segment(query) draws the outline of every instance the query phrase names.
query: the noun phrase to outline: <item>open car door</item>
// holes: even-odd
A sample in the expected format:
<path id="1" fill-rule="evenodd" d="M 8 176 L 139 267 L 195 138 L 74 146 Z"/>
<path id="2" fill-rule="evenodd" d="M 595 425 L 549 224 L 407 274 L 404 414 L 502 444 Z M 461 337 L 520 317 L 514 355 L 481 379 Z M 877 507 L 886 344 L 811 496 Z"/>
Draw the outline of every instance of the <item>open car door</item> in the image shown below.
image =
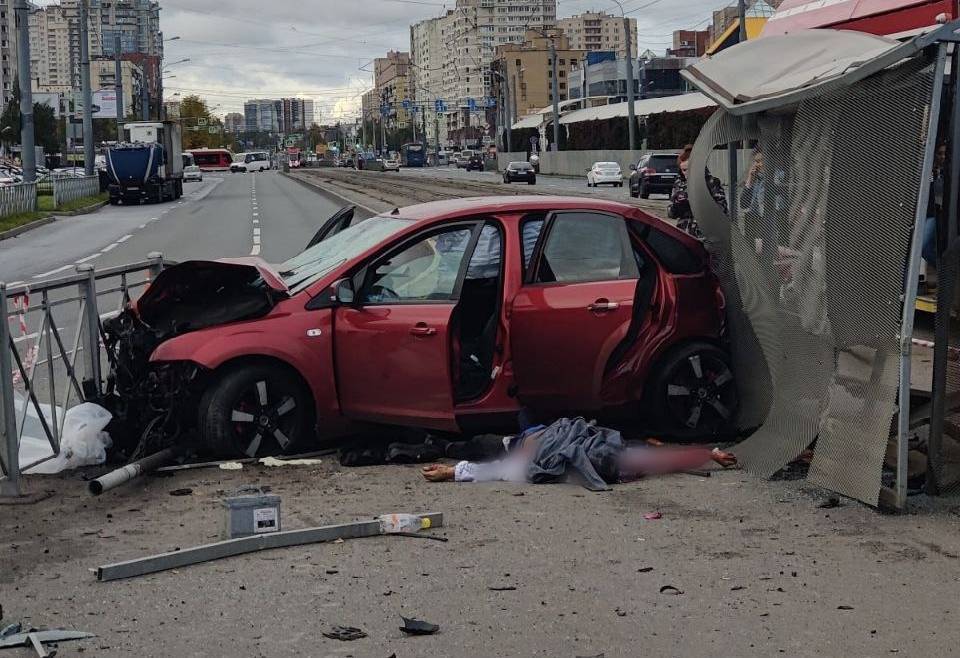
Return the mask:
<path id="1" fill-rule="evenodd" d="M 600 393 L 606 362 L 630 329 L 640 269 L 630 241 L 625 218 L 613 214 L 576 210 L 551 213 L 544 223 L 522 288 L 513 299 L 511 321 L 511 351 L 520 400 L 527 405 L 541 409 L 576 411 L 601 408 Z"/>
<path id="2" fill-rule="evenodd" d="M 316 233 L 306 247 L 308 249 L 328 238 L 342 231 L 351 225 L 353 219 L 355 214 L 355 206 L 346 206 L 329 218 Z"/>
<path id="3" fill-rule="evenodd" d="M 462 222 L 418 234 L 371 262 L 360 275 L 363 280 L 357 286 L 357 304 L 336 308 L 334 348 L 338 391 L 342 411 L 350 418 L 452 431 L 458 429 L 455 418 L 452 371 L 453 335 L 452 317 L 457 304 L 466 265 L 465 255 L 473 250 L 480 232 L 479 222 Z"/>

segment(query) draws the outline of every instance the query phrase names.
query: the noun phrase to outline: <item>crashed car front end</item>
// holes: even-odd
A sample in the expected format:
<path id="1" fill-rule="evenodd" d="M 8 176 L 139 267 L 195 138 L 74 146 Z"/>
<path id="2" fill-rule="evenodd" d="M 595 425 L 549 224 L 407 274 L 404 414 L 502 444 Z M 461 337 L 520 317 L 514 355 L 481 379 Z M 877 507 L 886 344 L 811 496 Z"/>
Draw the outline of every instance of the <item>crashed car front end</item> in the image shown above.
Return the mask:
<path id="1" fill-rule="evenodd" d="M 155 361 L 150 358 L 162 344 L 180 335 L 227 323 L 261 317 L 270 312 L 277 302 L 287 296 L 272 271 L 251 260 L 239 259 L 235 261 L 190 261 L 165 269 L 141 297 L 127 306 L 119 315 L 103 322 L 104 340 L 110 364 L 104 403 L 114 416 L 111 434 L 118 437 L 114 449 L 120 458 L 134 459 L 171 445 L 195 427 L 196 409 L 210 375 L 207 369 L 192 361 Z"/>

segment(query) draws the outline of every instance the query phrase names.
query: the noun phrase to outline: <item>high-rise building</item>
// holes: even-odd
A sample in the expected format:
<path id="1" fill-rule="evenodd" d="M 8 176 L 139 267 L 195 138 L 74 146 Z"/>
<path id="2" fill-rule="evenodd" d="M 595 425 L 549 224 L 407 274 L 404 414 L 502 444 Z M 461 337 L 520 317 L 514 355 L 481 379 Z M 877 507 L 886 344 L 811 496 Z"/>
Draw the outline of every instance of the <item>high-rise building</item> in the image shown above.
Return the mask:
<path id="1" fill-rule="evenodd" d="M 315 101 L 312 99 L 303 99 L 303 108 L 305 129 L 308 129 L 319 122 L 315 110 Z"/>
<path id="2" fill-rule="evenodd" d="M 89 53 L 91 60 L 114 57 L 116 36 L 120 37 L 120 59 L 131 62 L 143 72 L 151 99 L 156 99 L 159 92 L 163 42 L 159 19 L 160 6 L 156 0 L 89 0 Z M 82 0 L 62 0 L 59 4 L 34 7 L 30 10 L 31 77 L 34 87 L 46 91 L 80 89 L 80 10 Z M 0 9 L 0 37 L 3 37 L 3 9 Z M 13 0 L 1 0 L 11 4 Z"/>
<path id="3" fill-rule="evenodd" d="M 254 99 L 244 102 L 244 115 L 245 131 L 250 132 L 257 132 L 276 133 L 280 132 L 280 124 L 282 112 L 282 106 L 279 101 L 271 99 Z"/>
<path id="4" fill-rule="evenodd" d="M 245 131 L 245 118 L 244 114 L 234 112 L 226 114 L 224 118 L 224 131 L 231 133 L 240 133 Z"/>
<path id="5" fill-rule="evenodd" d="M 505 96 L 500 86 L 501 79 L 509 81 L 515 97 L 511 99 L 511 111 L 517 119 L 550 105 L 553 100 L 553 70 L 550 54 L 550 38 L 534 31 L 528 31 L 524 42 L 517 44 L 505 44 L 497 47 L 497 57 L 492 64 L 493 69 L 504 77 L 495 76 L 497 81 L 494 86 L 499 101 Z M 546 31 L 555 44 L 557 60 L 559 102 L 569 99 L 573 85 L 573 72 L 580 68 L 587 51 L 570 48 L 568 38 L 558 29 L 554 28 Z"/>
<path id="6" fill-rule="evenodd" d="M 591 51 L 614 51 L 619 58 L 626 57 L 626 35 L 623 17 L 611 15 L 601 11 L 599 12 L 587 12 L 574 16 L 557 20 L 557 26 L 562 29 L 569 39 L 570 48 Z M 637 58 L 637 23 L 635 18 L 627 18 L 631 37 L 631 56 Z"/>
<path id="7" fill-rule="evenodd" d="M 437 140 L 437 129 L 440 133 L 439 140 L 444 143 L 447 141 L 446 121 L 437 121 L 435 115 L 431 112 L 437 99 L 445 99 L 450 82 L 445 79 L 446 66 L 450 53 L 449 45 L 443 39 L 443 34 L 453 26 L 453 11 L 447 11 L 442 17 L 420 21 L 410 27 L 410 88 L 412 96 L 419 104 L 428 108 L 427 139 L 433 145 Z"/>
<path id="8" fill-rule="evenodd" d="M 418 100 L 422 94 L 431 100 L 437 96 L 445 101 L 448 110 L 444 118 L 449 139 L 458 142 L 475 142 L 488 133 L 490 125 L 483 101 L 492 95 L 490 64 L 496 55 L 496 46 L 523 41 L 528 29 L 541 29 L 556 26 L 556 0 L 456 0 L 455 9 L 439 17 L 418 23 L 411 30 L 412 65 L 419 74 L 439 68 L 441 76 L 432 93 L 420 90 L 424 85 L 417 84 Z M 426 24 L 435 21 L 435 27 Z M 470 99 L 474 102 L 472 110 Z"/>
<path id="9" fill-rule="evenodd" d="M 382 108 L 387 108 L 387 113 L 383 115 L 389 128 L 402 130 L 409 127 L 410 114 L 403 106 L 403 100 L 412 101 L 409 84 L 410 54 L 406 52 L 390 51 L 386 57 L 374 59 L 374 87 L 377 92 L 377 97 Z"/>
<path id="10" fill-rule="evenodd" d="M 5 105 L 12 97 L 17 75 L 17 40 L 14 10 L 14 0 L 0 0 L 0 94 Z"/>

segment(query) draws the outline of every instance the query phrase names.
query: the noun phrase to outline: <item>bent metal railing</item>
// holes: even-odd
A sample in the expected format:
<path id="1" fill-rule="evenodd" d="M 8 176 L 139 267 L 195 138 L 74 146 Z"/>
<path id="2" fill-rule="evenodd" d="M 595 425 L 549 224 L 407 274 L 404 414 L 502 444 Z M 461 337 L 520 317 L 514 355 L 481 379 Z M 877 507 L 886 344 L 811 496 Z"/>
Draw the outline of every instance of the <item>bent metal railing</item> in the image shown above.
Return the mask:
<path id="1" fill-rule="evenodd" d="M 21 473 L 59 454 L 66 412 L 72 401 L 95 400 L 103 391 L 102 320 L 114 315 L 157 275 L 166 264 L 160 253 L 151 253 L 146 261 L 96 270 L 89 264 L 77 265 L 76 273 L 39 283 L 8 286 L 0 281 L 0 473 L 0 495 L 21 496 Z M 50 454 L 26 464 L 20 464 L 20 448 L 28 418 L 32 419 L 49 444 Z"/>

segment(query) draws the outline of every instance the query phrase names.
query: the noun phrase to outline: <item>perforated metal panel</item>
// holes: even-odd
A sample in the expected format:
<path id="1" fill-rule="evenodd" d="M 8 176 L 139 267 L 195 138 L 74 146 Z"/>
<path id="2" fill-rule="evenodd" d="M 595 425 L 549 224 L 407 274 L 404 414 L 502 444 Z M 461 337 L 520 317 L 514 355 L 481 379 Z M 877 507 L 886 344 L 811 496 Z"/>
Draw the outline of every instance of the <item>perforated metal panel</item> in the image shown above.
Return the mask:
<path id="1" fill-rule="evenodd" d="M 756 143 L 764 161 L 758 179 L 738 181 L 739 214 L 734 222 L 716 206 L 699 177 L 691 174 L 691 201 L 727 296 L 732 354 L 741 398 L 740 428 L 757 430 L 734 449 L 745 468 L 767 478 L 817 440 L 810 481 L 874 505 L 878 502 L 883 458 L 896 408 L 904 279 L 917 208 L 934 83 L 934 66 L 931 60 L 917 58 L 852 86 L 806 100 L 788 109 L 738 117 L 717 113 L 703 130 L 695 148 L 691 171 L 703 171 L 708 155 L 716 146 L 744 140 Z"/>

